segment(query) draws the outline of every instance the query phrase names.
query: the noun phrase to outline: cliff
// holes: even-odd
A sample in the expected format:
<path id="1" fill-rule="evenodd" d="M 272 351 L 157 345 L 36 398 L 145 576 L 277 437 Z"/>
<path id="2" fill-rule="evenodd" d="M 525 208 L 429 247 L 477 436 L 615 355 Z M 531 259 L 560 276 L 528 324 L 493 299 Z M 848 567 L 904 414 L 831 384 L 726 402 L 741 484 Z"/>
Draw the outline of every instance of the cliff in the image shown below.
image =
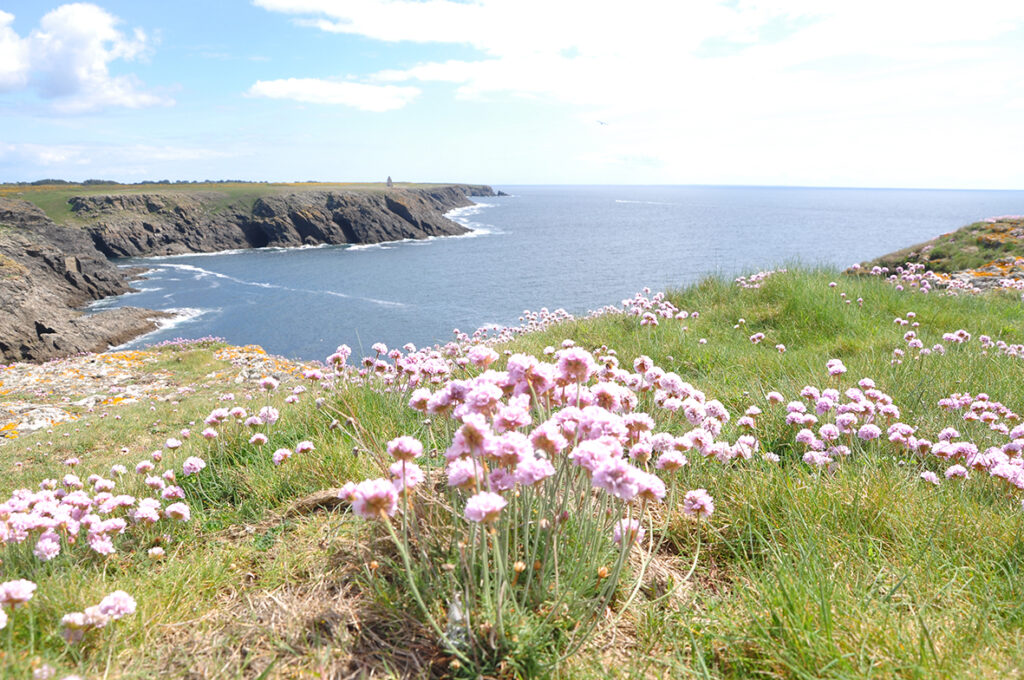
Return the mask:
<path id="1" fill-rule="evenodd" d="M 213 252 L 230 249 L 331 244 L 359 244 L 462 234 L 468 230 L 443 216 L 446 211 L 473 204 L 467 197 L 495 195 L 490 187 L 475 185 L 441 185 L 416 188 L 345 190 L 297 187 L 293 190 L 256 185 L 248 199 L 214 191 L 159 190 L 98 195 L 73 195 L 68 199 L 73 227 L 58 225 L 32 202 L 0 197 L 0 362 L 37 361 L 84 351 L 102 351 L 152 329 L 163 313 L 134 308 L 121 308 L 93 314 L 80 309 L 89 302 L 130 291 L 129 272 L 113 265 L 107 258 Z"/>
<path id="2" fill-rule="evenodd" d="M 462 234 L 468 230 L 443 216 L 450 209 L 471 205 L 467 195 L 494 195 L 489 186 L 449 185 L 426 189 L 392 189 L 385 191 L 362 191 L 310 190 L 260 196 L 251 205 L 223 204 L 218 194 L 209 192 L 172 192 L 75 196 L 68 201 L 76 221 L 82 223 L 98 249 L 109 257 L 146 256 L 220 251 L 229 249 L 332 244 L 361 244 Z"/>
<path id="3" fill-rule="evenodd" d="M 1002 279 L 1024 277 L 1024 216 L 1009 215 L 990 218 L 967 225 L 957 230 L 858 265 L 858 272 L 868 271 L 877 266 L 894 271 L 900 266 L 911 263 L 924 265 L 928 270 L 979 288 L 997 287 Z"/>
<path id="4" fill-rule="evenodd" d="M 121 308 L 94 314 L 85 313 L 76 308 L 107 296 L 121 294 L 130 290 L 124 271 L 114 266 L 96 249 L 88 235 L 78 229 L 57 226 L 34 204 L 19 200 L 0 199 L 0 361 L 5 363 L 21 360 L 39 360 L 86 351 L 103 351 L 111 344 L 117 344 L 154 328 L 154 322 L 162 313 L 134 308 Z"/>

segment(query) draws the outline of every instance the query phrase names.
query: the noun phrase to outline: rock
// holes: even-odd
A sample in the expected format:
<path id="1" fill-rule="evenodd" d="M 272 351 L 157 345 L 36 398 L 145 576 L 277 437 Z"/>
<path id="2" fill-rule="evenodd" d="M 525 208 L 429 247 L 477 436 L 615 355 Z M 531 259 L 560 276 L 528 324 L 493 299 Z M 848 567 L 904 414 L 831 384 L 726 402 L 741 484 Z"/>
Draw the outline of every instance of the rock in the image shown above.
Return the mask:
<path id="1" fill-rule="evenodd" d="M 223 209 L 224 197 L 216 192 L 175 192 L 71 197 L 70 206 L 77 219 L 83 221 L 97 248 L 109 257 L 151 256 L 265 247 L 294 247 L 304 245 L 377 243 L 390 240 L 417 239 L 466 233 L 466 229 L 443 216 L 446 211 L 471 204 L 467 196 L 494 195 L 490 187 L 471 185 L 445 185 L 426 189 L 393 189 L 386 191 L 297 190 L 289 193 L 269 194 L 256 199 L 250 207 L 239 205 Z"/>
<path id="2" fill-rule="evenodd" d="M 467 197 L 495 195 L 491 187 L 476 185 L 438 185 L 425 188 L 350 191 L 297 189 L 287 193 L 268 192 L 250 205 L 230 204 L 230 198 L 215 191 L 74 195 L 68 202 L 80 228 L 55 225 L 34 203 L 0 197 L 0 362 L 36 361 L 88 351 L 102 351 L 153 329 L 157 319 L 167 314 L 136 308 L 120 308 L 92 314 L 79 309 L 90 302 L 131 291 L 129 280 L 139 269 L 118 269 L 107 258 L 180 254 L 271 246 L 288 247 L 305 245 L 369 243 L 462 234 L 466 229 L 443 216 L 448 210 L 472 204 Z"/>
<path id="3" fill-rule="evenodd" d="M 96 250 L 91 239 L 82 230 L 54 225 L 34 204 L 19 200 L 0 199 L 0 351 L 0 363 L 24 360 L 38 361 L 85 351 L 103 351 L 111 344 L 117 344 L 155 328 L 155 319 L 165 314 L 133 308 L 116 309 L 96 314 L 87 314 L 75 308 L 110 295 L 118 295 L 132 290 L 123 273 Z"/>

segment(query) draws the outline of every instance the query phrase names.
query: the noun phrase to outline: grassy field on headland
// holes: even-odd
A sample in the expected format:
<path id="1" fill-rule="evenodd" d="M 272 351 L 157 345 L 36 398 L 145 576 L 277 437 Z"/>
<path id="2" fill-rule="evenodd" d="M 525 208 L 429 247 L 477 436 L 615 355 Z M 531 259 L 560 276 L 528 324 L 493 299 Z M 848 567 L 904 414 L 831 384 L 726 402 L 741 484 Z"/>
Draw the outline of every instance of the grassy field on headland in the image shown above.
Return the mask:
<path id="1" fill-rule="evenodd" d="M 181 343 L 117 358 L 167 387 L 147 398 L 73 406 L 79 394 L 59 402 L 78 419 L 12 438 L 0 450 L 0 519 L 1 665 L 4 677 L 27 677 L 45 666 L 86 678 L 555 677 L 845 678 L 1018 677 L 1024 667 L 1024 420 L 1024 329 L 1020 289 L 971 294 L 922 293 L 913 273 L 895 281 L 823 270 L 789 270 L 737 282 L 710 279 L 664 296 L 640 294 L 620 311 L 578 320 L 543 314 L 524 318 L 525 333 L 504 333 L 485 350 L 474 337 L 435 353 L 389 348 L 343 371 L 273 361 L 240 376 L 235 352 L 215 342 Z M 0 397 L 46 399 L 45 384 Z"/>
<path id="2" fill-rule="evenodd" d="M 1024 268 L 1024 216 L 1004 216 L 973 223 L 929 241 L 890 253 L 866 264 L 868 268 L 875 265 L 894 268 L 908 262 L 923 263 L 929 270 L 948 274 L 967 270 L 976 278 L 992 277 L 1019 276 Z"/>
<path id="3" fill-rule="evenodd" d="M 115 183 L 103 184 L 0 184 L 0 198 L 16 198 L 29 201 L 37 205 L 56 223 L 71 225 L 76 223 L 68 202 L 74 196 L 117 194 L 185 193 L 206 195 L 211 198 L 210 211 L 232 207 L 250 209 L 255 200 L 261 197 L 305 191 L 356 191 L 383 192 L 386 188 L 385 182 L 359 182 L 343 183 L 321 182 L 268 183 L 246 182 L 215 182 L 205 183 L 172 182 L 168 183 L 124 184 Z M 395 187 L 406 189 L 428 188 L 436 185 L 419 183 L 394 183 Z"/>

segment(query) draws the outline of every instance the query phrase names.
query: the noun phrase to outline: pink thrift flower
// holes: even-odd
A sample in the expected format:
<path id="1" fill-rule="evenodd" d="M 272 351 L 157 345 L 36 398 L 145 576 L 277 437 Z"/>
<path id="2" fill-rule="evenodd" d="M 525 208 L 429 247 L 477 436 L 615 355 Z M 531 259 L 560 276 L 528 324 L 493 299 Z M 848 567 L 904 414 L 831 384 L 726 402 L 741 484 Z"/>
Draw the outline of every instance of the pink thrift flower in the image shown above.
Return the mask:
<path id="1" fill-rule="evenodd" d="M 353 495 L 352 508 L 357 515 L 367 519 L 380 519 L 381 515 L 392 516 L 397 510 L 397 491 L 391 482 L 382 478 L 370 480 L 365 480 L 356 485 Z"/>
<path id="2" fill-rule="evenodd" d="M 172 450 L 176 449 L 182 446 L 182 441 L 178 439 L 174 438 L 168 438 L 165 443 L 165 447 Z"/>
<path id="3" fill-rule="evenodd" d="M 467 501 L 464 512 L 466 519 L 476 522 L 489 523 L 497 520 L 500 515 L 501 510 L 507 505 L 507 501 L 498 494 L 490 492 L 482 492 L 473 496 Z"/>
<path id="4" fill-rule="evenodd" d="M 191 516 L 189 507 L 184 503 L 178 502 L 168 506 L 165 510 L 165 513 L 168 518 L 175 519 L 184 522 L 189 521 Z"/>
<path id="5" fill-rule="evenodd" d="M 217 431 L 210 427 L 204 429 L 201 433 L 203 437 L 209 440 L 218 437 Z"/>
<path id="6" fill-rule="evenodd" d="M 935 472 L 929 471 L 925 471 L 920 474 L 920 478 L 925 481 L 929 482 L 935 485 L 939 485 L 940 481 L 938 477 Z"/>
<path id="7" fill-rule="evenodd" d="M 592 483 L 595 488 L 601 488 L 616 497 L 626 501 L 634 499 L 639 491 L 639 480 L 638 476 L 639 470 L 621 458 L 610 458 L 598 466 L 594 471 Z"/>
<path id="8" fill-rule="evenodd" d="M 28 602 L 33 596 L 37 586 L 34 582 L 23 579 L 10 581 L 0 584 L 0 606 L 7 606 L 12 608 L 16 608 Z"/>
<path id="9" fill-rule="evenodd" d="M 830 376 L 837 376 L 843 374 L 848 370 L 840 359 L 830 359 L 826 364 L 826 370 Z"/>
<path id="10" fill-rule="evenodd" d="M 688 464 L 688 459 L 684 454 L 677 450 L 673 449 L 665 452 L 660 455 L 655 466 L 658 470 L 671 471 L 677 470 Z"/>
<path id="11" fill-rule="evenodd" d="M 301 441 L 296 445 L 295 449 L 295 453 L 300 455 L 306 453 L 313 451 L 315 447 L 311 441 Z"/>
<path id="12" fill-rule="evenodd" d="M 968 477 L 968 471 L 963 465 L 955 464 L 946 469 L 944 476 L 948 479 L 958 478 L 967 479 Z"/>
<path id="13" fill-rule="evenodd" d="M 865 441 L 868 441 L 876 439 L 881 435 L 881 429 L 875 425 L 870 423 L 862 426 L 857 432 L 857 437 Z"/>
<path id="14" fill-rule="evenodd" d="M 693 516 L 710 517 L 714 510 L 714 504 L 713 499 L 704 488 L 700 488 L 686 493 L 683 500 L 683 513 Z"/>
<path id="15" fill-rule="evenodd" d="M 268 442 L 268 438 L 265 434 L 261 433 L 256 433 L 249 439 L 249 443 L 256 446 L 262 446 Z"/>
<path id="16" fill-rule="evenodd" d="M 417 464 L 399 459 L 388 468 L 393 478 L 393 483 L 396 490 L 402 492 L 407 489 L 411 489 L 421 483 L 425 480 L 425 475 L 421 469 Z"/>
<path id="17" fill-rule="evenodd" d="M 387 452 L 397 460 L 411 461 L 423 455 L 423 446 L 421 442 L 415 438 L 410 436 L 400 436 L 388 442 L 387 447 Z"/>
<path id="18" fill-rule="evenodd" d="M 539 458 L 531 456 L 520 461 L 516 467 L 514 473 L 514 480 L 519 483 L 525 486 L 531 486 L 539 483 L 545 479 L 554 476 L 555 470 L 551 462 L 543 458 Z"/>
<path id="19" fill-rule="evenodd" d="M 280 448 L 275 451 L 272 456 L 273 463 L 276 465 L 280 465 L 281 464 L 292 456 L 292 450 L 285 448 Z"/>
<path id="20" fill-rule="evenodd" d="M 101 613 L 112 620 L 116 620 L 135 613 L 136 609 L 136 603 L 134 599 L 124 591 L 118 590 L 104 597 L 98 606 Z"/>
<path id="21" fill-rule="evenodd" d="M 205 468 L 206 464 L 204 460 L 198 457 L 193 456 L 186 459 L 183 464 L 182 471 L 185 476 L 189 476 L 193 474 L 197 474 Z"/>
<path id="22" fill-rule="evenodd" d="M 638 519 L 624 519 L 618 521 L 613 528 L 613 542 L 621 546 L 625 540 L 626 547 L 642 541 L 645 531 Z"/>

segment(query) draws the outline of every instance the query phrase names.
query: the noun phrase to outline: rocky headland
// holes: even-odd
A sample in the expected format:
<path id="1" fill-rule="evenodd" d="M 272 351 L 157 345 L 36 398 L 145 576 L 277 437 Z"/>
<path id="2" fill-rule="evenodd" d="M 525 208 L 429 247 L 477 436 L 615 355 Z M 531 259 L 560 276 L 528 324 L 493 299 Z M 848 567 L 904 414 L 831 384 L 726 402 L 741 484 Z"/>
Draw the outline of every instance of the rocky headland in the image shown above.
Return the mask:
<path id="1" fill-rule="evenodd" d="M 115 266 L 109 258 L 216 252 L 230 249 L 331 244 L 361 244 L 462 234 L 468 230 L 443 216 L 447 211 L 472 204 L 468 197 L 495 195 L 491 187 L 478 185 L 442 185 L 425 187 L 372 190 L 309 189 L 267 192 L 251 200 L 234 200 L 217 191 L 172 190 L 76 195 L 69 197 L 70 216 L 66 224 L 57 224 L 32 201 L 0 197 L 0 362 L 39 361 L 86 351 L 100 351 L 153 329 L 163 313 L 135 308 L 120 308 L 93 314 L 81 309 L 90 302 L 131 291 L 130 278 L 139 272 Z"/>
<path id="2" fill-rule="evenodd" d="M 1017 281 L 1024 278 L 1024 215 L 1007 215 L 982 220 L 924 242 L 882 256 L 857 266 L 854 271 L 862 273 L 881 268 L 891 272 L 909 263 L 919 265 L 936 275 L 939 280 L 979 289 L 1005 287 L 1005 281 Z"/>

